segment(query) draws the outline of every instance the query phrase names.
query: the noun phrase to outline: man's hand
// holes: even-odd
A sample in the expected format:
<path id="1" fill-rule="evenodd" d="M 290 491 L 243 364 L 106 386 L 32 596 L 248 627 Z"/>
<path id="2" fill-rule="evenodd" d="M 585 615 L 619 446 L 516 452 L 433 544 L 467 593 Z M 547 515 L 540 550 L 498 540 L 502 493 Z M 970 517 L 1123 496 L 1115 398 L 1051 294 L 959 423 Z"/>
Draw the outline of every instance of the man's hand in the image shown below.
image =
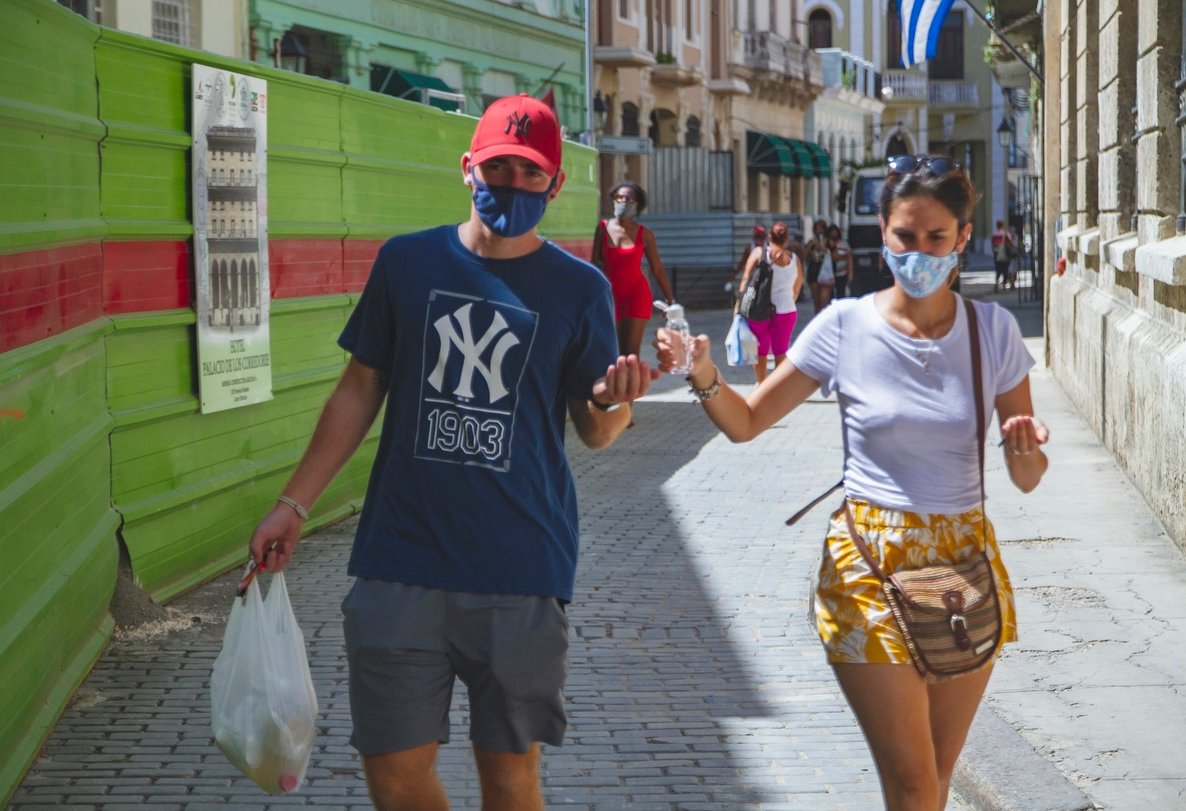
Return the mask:
<path id="1" fill-rule="evenodd" d="M 609 366 L 605 376 L 594 383 L 593 390 L 593 400 L 604 405 L 630 402 L 644 395 L 652 382 L 660 376 L 659 371 L 651 368 L 636 355 L 620 356 L 614 365 Z"/>
<path id="2" fill-rule="evenodd" d="M 251 557 L 259 568 L 274 572 L 280 571 L 291 561 L 296 545 L 300 538 L 301 520 L 293 509 L 285 504 L 277 503 L 258 524 L 252 534 L 249 545 Z"/>

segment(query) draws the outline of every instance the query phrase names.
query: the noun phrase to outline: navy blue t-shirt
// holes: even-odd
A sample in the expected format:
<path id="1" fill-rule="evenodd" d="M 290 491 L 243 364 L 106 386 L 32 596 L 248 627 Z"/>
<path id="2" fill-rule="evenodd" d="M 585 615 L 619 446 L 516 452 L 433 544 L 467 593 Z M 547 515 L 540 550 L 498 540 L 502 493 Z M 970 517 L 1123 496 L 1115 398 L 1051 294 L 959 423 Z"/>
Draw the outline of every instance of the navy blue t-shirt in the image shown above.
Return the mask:
<path id="1" fill-rule="evenodd" d="M 455 225 L 392 238 L 380 249 L 364 291 L 338 342 L 353 358 L 389 378 L 386 414 L 348 569 L 349 574 L 454 591 L 551 596 L 571 601 L 579 538 L 576 495 L 564 447 L 566 397 L 590 398 L 593 384 L 618 357 L 612 300 L 608 280 L 595 268 L 549 243 L 527 256 L 505 260 L 482 258 L 463 247 Z"/>

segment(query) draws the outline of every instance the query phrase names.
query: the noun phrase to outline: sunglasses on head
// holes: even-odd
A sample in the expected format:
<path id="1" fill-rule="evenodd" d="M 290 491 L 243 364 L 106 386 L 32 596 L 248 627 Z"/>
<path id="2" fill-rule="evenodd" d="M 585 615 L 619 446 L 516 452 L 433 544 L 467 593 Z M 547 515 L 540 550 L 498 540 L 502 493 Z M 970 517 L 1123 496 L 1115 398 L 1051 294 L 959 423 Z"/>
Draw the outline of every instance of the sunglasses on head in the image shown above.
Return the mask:
<path id="1" fill-rule="evenodd" d="M 941 176 L 960 169 L 962 165 L 950 158 L 942 156 L 910 155 L 898 155 L 887 158 L 887 162 L 891 172 L 902 174 L 908 174 L 926 169 L 932 176 Z"/>

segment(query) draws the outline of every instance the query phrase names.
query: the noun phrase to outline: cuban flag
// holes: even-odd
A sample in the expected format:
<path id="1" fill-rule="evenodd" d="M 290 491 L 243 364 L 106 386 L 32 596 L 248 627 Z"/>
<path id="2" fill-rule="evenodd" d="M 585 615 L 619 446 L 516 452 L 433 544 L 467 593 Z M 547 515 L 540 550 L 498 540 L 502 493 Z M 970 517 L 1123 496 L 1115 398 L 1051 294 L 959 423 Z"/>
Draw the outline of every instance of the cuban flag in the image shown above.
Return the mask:
<path id="1" fill-rule="evenodd" d="M 941 28 L 953 0 L 897 0 L 898 10 L 902 33 L 902 43 L 901 56 L 903 65 L 907 68 L 935 57 Z"/>

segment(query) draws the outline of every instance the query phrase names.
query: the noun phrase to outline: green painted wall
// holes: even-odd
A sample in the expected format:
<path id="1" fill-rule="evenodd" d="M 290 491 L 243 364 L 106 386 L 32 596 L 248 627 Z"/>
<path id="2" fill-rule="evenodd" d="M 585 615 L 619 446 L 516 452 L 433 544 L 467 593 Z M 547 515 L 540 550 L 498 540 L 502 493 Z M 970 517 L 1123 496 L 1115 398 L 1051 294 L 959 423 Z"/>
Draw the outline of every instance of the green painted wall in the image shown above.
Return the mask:
<path id="1" fill-rule="evenodd" d="M 357 298 L 354 294 L 273 300 L 271 330 L 275 399 L 265 404 L 201 416 L 196 395 L 194 314 L 191 308 L 109 317 L 0 355 L 0 410 L 19 411 L 23 419 L 0 418 L 0 682 L 0 800 L 6 801 L 48 731 L 106 642 L 113 627 L 109 612 L 121 540 L 127 547 L 136 581 L 162 602 L 243 561 L 251 526 L 270 505 L 297 459 L 346 359 L 335 340 Z M 334 83 L 179 48 L 89 24 L 49 0 L 1 0 L 5 9 L 0 48 L 0 255 L 80 243 L 178 241 L 190 237 L 188 100 L 191 62 L 210 64 L 268 79 L 270 236 L 274 239 L 376 239 L 466 217 L 469 205 L 459 166 L 474 120 Z M 554 240 L 586 240 L 596 216 L 595 152 L 567 143 L 563 162 L 569 183 L 546 217 L 541 231 Z M 310 530 L 359 508 L 375 444 L 374 435 L 317 505 Z"/>
<path id="2" fill-rule="evenodd" d="M 342 53 L 340 78 L 353 88 L 371 89 L 371 65 L 376 64 L 457 81 L 451 74 L 460 73 L 460 86 L 452 85 L 467 96 L 467 110 L 472 114 L 482 110 L 483 79 L 494 71 L 515 82 L 511 91 L 538 94 L 545 79 L 554 88 L 560 120 L 574 134 L 586 129 L 585 0 L 539 0 L 514 4 L 493 0 L 359 0 L 251 0 L 249 14 L 259 63 L 272 65 L 276 44 L 293 25 L 332 33 Z M 453 63 L 453 70 L 446 69 L 444 62 Z"/>
<path id="3" fill-rule="evenodd" d="M 92 47 L 100 31 L 80 17 L 51 9 L 47 16 L 41 3 L 3 1 L 0 34 L 0 253 L 100 239 L 106 231 L 99 214 L 99 157 L 95 145 L 103 131 L 97 119 L 97 91 Z M 41 24 L 43 16 L 52 21 Z"/>
<path id="4" fill-rule="evenodd" d="M 0 798 L 6 798 L 69 698 L 99 654 L 113 626 L 107 608 L 115 585 L 118 548 L 114 538 L 120 519 L 111 506 L 107 484 L 110 461 L 108 439 L 113 423 L 106 405 L 104 339 L 110 324 L 98 323 L 0 355 L 0 403 L 24 417 L 0 419 L 0 684 Z"/>
<path id="5" fill-rule="evenodd" d="M 4 804 L 46 734 L 105 644 L 112 627 L 108 606 L 116 578 L 118 516 L 111 508 L 108 488 L 110 415 L 105 402 L 104 336 L 109 324 L 100 322 L 0 355 L 0 447 L 0 686 L 0 799 Z M 98 240 L 107 230 L 99 215 L 99 182 L 97 94 L 92 52 L 99 30 L 57 6 L 4 0 L 0 42 L 0 254 Z"/>

